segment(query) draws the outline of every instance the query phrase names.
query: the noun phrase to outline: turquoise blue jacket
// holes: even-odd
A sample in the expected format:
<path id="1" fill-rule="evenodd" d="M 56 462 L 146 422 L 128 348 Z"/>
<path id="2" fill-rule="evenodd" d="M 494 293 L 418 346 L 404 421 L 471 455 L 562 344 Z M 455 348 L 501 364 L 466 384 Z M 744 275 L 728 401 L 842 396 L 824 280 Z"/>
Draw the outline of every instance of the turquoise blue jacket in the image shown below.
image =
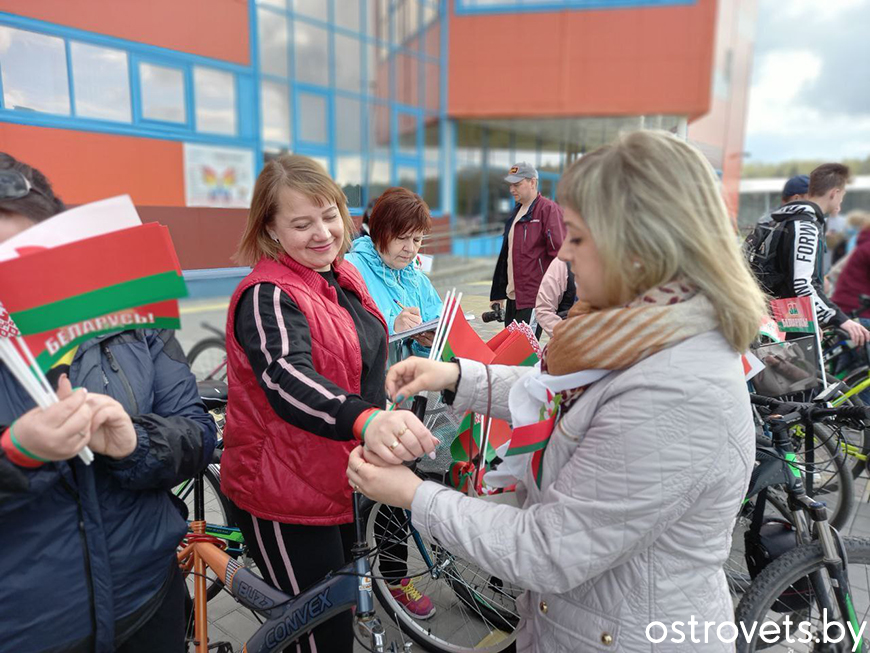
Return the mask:
<path id="1" fill-rule="evenodd" d="M 353 241 L 351 251 L 344 257 L 359 270 L 372 297 L 385 318 L 391 336 L 394 332 L 393 327 L 395 319 L 402 309 L 397 305 L 396 300 L 406 307 L 419 307 L 423 322 L 439 318 L 441 310 L 442 301 L 426 275 L 411 264 L 401 270 L 395 270 L 384 264 L 369 236 L 363 236 Z"/>

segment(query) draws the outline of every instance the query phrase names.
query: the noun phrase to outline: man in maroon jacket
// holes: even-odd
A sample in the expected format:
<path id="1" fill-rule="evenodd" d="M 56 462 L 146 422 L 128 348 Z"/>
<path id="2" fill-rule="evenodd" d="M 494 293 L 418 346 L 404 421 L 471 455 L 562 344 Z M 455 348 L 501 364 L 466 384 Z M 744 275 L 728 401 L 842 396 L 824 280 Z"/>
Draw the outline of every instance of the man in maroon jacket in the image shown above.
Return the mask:
<path id="1" fill-rule="evenodd" d="M 506 222 L 503 243 L 496 267 L 491 289 L 491 301 L 506 300 L 505 315 L 505 325 L 511 324 L 515 320 L 530 323 L 540 284 L 545 272 L 561 247 L 565 232 L 560 207 L 553 201 L 542 196 L 538 191 L 538 173 L 530 163 L 518 162 L 510 170 L 505 180 L 510 186 L 510 191 L 516 202 L 513 212 Z"/>

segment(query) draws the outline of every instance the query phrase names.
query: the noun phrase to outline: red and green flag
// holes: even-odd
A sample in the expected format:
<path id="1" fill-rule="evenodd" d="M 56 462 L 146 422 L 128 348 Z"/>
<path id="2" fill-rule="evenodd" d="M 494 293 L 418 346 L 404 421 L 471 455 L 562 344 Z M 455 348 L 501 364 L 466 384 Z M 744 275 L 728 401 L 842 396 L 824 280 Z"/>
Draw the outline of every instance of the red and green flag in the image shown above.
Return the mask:
<path id="1" fill-rule="evenodd" d="M 442 355 L 442 360 L 448 361 L 453 357 L 469 359 L 488 364 L 492 362 L 494 353 L 473 329 L 466 319 L 460 306 L 457 311 L 451 328 L 447 336 L 447 340 Z"/>
<path id="2" fill-rule="evenodd" d="M 27 335 L 38 333 L 138 306 L 186 296 L 186 288 L 167 229 L 159 224 L 151 223 L 39 251 L 0 263 L 0 298 L 21 333 Z"/>
<path id="3" fill-rule="evenodd" d="M 475 464 L 468 462 L 453 462 L 448 469 L 448 481 L 451 486 L 463 493 L 467 493 L 472 482 L 475 469 Z"/>
<path id="4" fill-rule="evenodd" d="M 501 333 L 508 333 L 507 337 L 500 339 L 498 346 L 494 350 L 494 356 L 491 364 L 497 364 L 517 366 L 533 366 L 538 362 L 539 358 L 535 350 L 522 332 L 518 331 L 508 331 L 506 330 Z M 487 344 L 491 346 L 492 339 Z"/>
<path id="5" fill-rule="evenodd" d="M 775 299 L 770 302 L 773 318 L 781 332 L 792 332 L 815 333 L 815 314 L 811 297 L 793 297 L 795 298 Z"/>
<path id="6" fill-rule="evenodd" d="M 118 331 L 146 328 L 163 329 L 180 329 L 180 321 L 178 303 L 174 299 L 122 310 L 117 312 L 88 319 L 41 333 L 25 336 L 24 339 L 40 368 L 46 372 L 69 351 L 90 338 Z"/>
<path id="7" fill-rule="evenodd" d="M 42 368 L 46 370 L 71 347 L 93 336 L 119 330 L 152 327 L 179 328 L 177 298 L 187 296 L 186 287 L 168 229 L 154 222 L 68 243 L 47 249 L 34 250 L 22 256 L 0 263 L 0 300 Z"/>
<path id="8" fill-rule="evenodd" d="M 505 456 L 509 456 L 525 454 L 531 454 L 531 471 L 538 487 L 541 488 L 542 474 L 542 464 L 543 456 L 552 434 L 559 411 L 559 395 L 552 398 L 551 403 L 541 409 L 541 420 L 530 424 L 513 429 L 510 444 Z"/>
<path id="9" fill-rule="evenodd" d="M 481 417 L 470 411 L 465 415 L 458 428 L 456 436 L 451 444 L 451 454 L 454 461 L 459 462 L 469 462 L 479 455 L 482 435 L 482 426 Z M 488 443 L 486 458 L 488 463 L 495 455 L 495 449 Z"/>

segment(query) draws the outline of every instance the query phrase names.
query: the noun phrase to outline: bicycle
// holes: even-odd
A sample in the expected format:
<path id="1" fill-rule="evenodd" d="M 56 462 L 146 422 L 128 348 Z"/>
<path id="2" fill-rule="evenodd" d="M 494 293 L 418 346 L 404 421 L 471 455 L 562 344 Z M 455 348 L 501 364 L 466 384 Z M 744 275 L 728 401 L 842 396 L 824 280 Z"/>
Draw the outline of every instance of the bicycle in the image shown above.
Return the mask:
<path id="1" fill-rule="evenodd" d="M 410 515 L 404 512 L 399 522 L 395 516 L 401 511 L 367 501 L 360 517 L 363 527 L 365 551 L 373 551 L 373 590 L 380 604 L 412 640 L 431 651 L 487 651 L 495 653 L 508 647 L 514 639 L 512 633 L 519 621 L 514 604 L 519 589 L 482 574 L 473 565 L 454 556 L 436 543 L 426 543 L 410 523 Z M 185 540 L 183 551 L 189 551 L 188 544 L 206 540 L 221 549 L 238 565 L 250 565 L 242 534 L 231 520 L 228 500 L 220 493 L 220 457 L 223 441 L 219 438 L 215 456 L 210 465 L 196 478 L 176 488 L 176 496 L 192 503 L 194 520 L 190 522 L 191 536 Z M 410 616 L 391 594 L 386 576 L 378 573 L 398 546 L 405 550 L 407 559 L 400 561 L 409 569 L 415 565 L 421 570 L 415 577 L 436 605 L 439 619 L 420 622 Z M 226 386 L 218 381 L 197 383 L 203 400 L 216 418 L 221 434 L 226 400 Z M 196 579 L 202 579 L 206 604 L 225 588 L 225 573 L 212 567 L 196 572 Z M 445 411 L 437 403 L 431 410 L 430 422 L 434 430 L 447 428 Z M 444 472 L 415 469 L 422 478 L 444 482 Z M 386 527 L 376 530 L 375 522 L 382 515 L 390 515 Z M 426 402 L 417 401 L 419 412 L 426 411 Z M 426 460 L 428 464 L 435 465 L 439 462 Z M 197 509 L 197 500 L 201 505 L 201 511 Z M 198 514 L 206 519 L 195 519 Z"/>
<path id="2" fill-rule="evenodd" d="M 737 637 L 737 651 L 748 652 L 776 647 L 792 652 L 797 644 L 806 644 L 811 651 L 867 650 L 868 645 L 859 631 L 851 580 L 858 576 L 857 569 L 849 570 L 848 563 L 870 566 L 870 538 L 843 537 L 829 524 L 825 504 L 809 496 L 803 480 L 808 470 L 797 464 L 792 432 L 797 425 L 811 433 L 814 422 L 824 418 L 865 419 L 868 411 L 862 407 L 829 408 L 752 396 L 752 404 L 773 411 L 767 420 L 771 435 L 768 447 L 759 444 L 747 498 L 755 500 L 752 522 L 745 536 L 746 562 L 754 577 L 737 606 L 735 620 L 743 637 Z M 785 502 L 777 507 L 788 519 L 777 522 L 764 517 L 770 490 L 782 489 Z M 842 629 L 844 646 L 832 646 L 820 626 L 835 623 Z M 865 591 L 870 585 L 870 571 L 865 567 L 859 598 L 868 605 L 864 618 L 870 611 L 870 598 Z M 792 617 L 799 621 L 805 634 L 800 639 L 789 636 Z M 776 635 L 770 626 L 760 630 L 760 624 L 769 621 L 776 625 Z M 773 550 L 784 545 L 786 552 Z"/>
<path id="3" fill-rule="evenodd" d="M 795 451 L 793 463 L 805 475 L 808 491 L 814 498 L 827 503 L 830 524 L 839 529 L 845 527 L 853 515 L 855 504 L 853 480 L 836 436 L 840 421 L 845 421 L 841 414 L 834 420 L 829 417 L 813 422 L 809 433 L 804 424 L 794 424 L 789 431 L 789 436 Z M 765 519 L 789 520 L 786 492 L 784 488 L 772 486 L 767 489 L 765 501 L 758 506 L 752 495 L 747 495 L 738 514 L 732 533 L 732 547 L 725 565 L 725 570 L 732 596 L 738 597 L 744 593 L 751 582 L 751 576 L 745 562 L 745 537 L 759 509 L 763 512 Z M 768 418 L 756 403 L 753 407 L 756 423 L 756 446 L 760 451 L 772 446 Z M 766 402 L 766 398 L 751 394 L 754 402 Z"/>
<path id="4" fill-rule="evenodd" d="M 384 627 L 375 613 L 374 597 L 386 602 L 383 591 L 388 578 L 376 574 L 379 567 L 372 567 L 369 556 L 378 555 L 384 544 L 372 550 L 369 545 L 374 521 L 369 517 L 374 504 L 355 492 L 353 502 L 356 539 L 353 549 L 354 560 L 293 597 L 274 588 L 225 551 L 222 540 L 207 534 L 201 476 L 194 486 L 195 519 L 191 522 L 191 531 L 177 557 L 182 568 L 194 575 L 194 628 L 193 643 L 196 653 L 203 653 L 217 647 L 220 653 L 227 651 L 225 643 L 208 643 L 207 607 L 209 570 L 240 604 L 264 618 L 263 624 L 245 644 L 246 653 L 271 653 L 284 650 L 319 625 L 345 610 L 356 608 L 354 617 L 356 630 L 370 641 L 370 645 L 361 642 L 368 651 L 411 651 L 411 642 L 386 644 Z M 454 642 L 434 634 L 432 626 L 418 628 L 411 637 L 429 651 L 480 651 L 494 653 L 505 650 L 513 641 L 513 633 L 495 633 L 493 627 L 484 624 L 471 637 L 475 640 L 465 645 L 457 639 L 470 637 L 467 631 L 469 624 L 466 620 L 454 634 Z M 452 571 L 456 559 L 444 550 L 435 557 L 440 562 L 408 575 L 415 577 L 440 574 L 451 579 L 452 586 L 464 587 L 464 605 L 480 605 L 482 599 L 475 596 L 476 590 L 464 584 L 459 573 Z M 408 521 L 401 527 L 409 527 L 415 542 L 423 542 Z M 402 631 L 407 632 L 409 619 L 399 622 Z M 420 552 L 438 549 L 436 545 L 430 549 L 420 548 Z"/>
<path id="5" fill-rule="evenodd" d="M 225 333 L 219 329 L 203 321 L 200 326 L 215 335 L 206 337 L 196 342 L 190 349 L 187 354 L 188 363 L 198 381 L 207 381 L 212 380 L 224 382 L 227 376 L 226 347 Z"/>

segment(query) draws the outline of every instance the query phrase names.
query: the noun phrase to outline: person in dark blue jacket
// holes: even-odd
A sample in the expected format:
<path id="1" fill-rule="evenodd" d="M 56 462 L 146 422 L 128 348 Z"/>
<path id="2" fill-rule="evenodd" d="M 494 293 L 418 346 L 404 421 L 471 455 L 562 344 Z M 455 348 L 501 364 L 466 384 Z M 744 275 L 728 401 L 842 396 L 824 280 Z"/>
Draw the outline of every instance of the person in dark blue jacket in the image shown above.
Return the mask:
<path id="1" fill-rule="evenodd" d="M 0 630 L 3 650 L 20 652 L 87 653 L 156 651 L 174 653 L 184 651 L 186 591 L 176 561 L 176 549 L 188 526 L 168 490 L 194 475 L 208 463 L 215 445 L 216 426 L 199 399 L 195 381 L 173 331 L 144 329 L 99 336 L 85 342 L 48 375 L 62 399 L 60 406 L 39 410 L 7 368 L 0 364 L 0 545 L 0 578 Z M 0 156 L 0 241 L 64 209 L 43 175 L 7 155 Z M 86 444 L 95 452 L 95 461 L 88 467 L 73 455 Z"/>

